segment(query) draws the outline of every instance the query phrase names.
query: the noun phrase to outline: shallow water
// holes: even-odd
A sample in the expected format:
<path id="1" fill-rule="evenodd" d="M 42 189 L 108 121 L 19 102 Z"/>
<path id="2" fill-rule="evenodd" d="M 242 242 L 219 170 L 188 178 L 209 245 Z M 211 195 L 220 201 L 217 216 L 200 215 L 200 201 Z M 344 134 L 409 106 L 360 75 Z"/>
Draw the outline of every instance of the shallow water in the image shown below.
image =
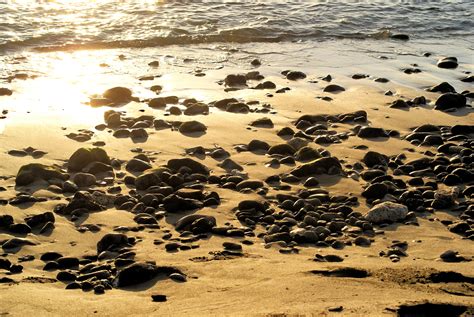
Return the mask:
<path id="1" fill-rule="evenodd" d="M 338 38 L 386 38 L 392 33 L 407 33 L 413 38 L 428 39 L 465 38 L 472 35 L 474 28 L 474 3 L 470 0 L 438 1 L 162 1 L 139 0 L 125 1 L 103 0 L 68 0 L 4 1 L 0 2 L 0 52 L 30 48 L 45 51 L 71 49 L 100 48 L 149 47 L 177 44 L 270 42 L 323 40 Z"/>

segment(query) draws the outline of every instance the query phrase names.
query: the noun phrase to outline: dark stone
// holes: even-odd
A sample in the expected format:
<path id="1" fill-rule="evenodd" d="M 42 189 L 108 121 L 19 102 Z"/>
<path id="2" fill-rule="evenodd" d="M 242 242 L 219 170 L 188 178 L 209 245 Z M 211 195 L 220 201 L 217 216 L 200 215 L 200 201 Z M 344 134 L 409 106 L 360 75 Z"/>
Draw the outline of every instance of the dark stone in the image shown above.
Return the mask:
<path id="1" fill-rule="evenodd" d="M 180 168 L 185 167 L 189 168 L 192 172 L 193 173 L 195 173 L 205 175 L 209 175 L 209 170 L 206 166 L 199 162 L 189 158 L 184 158 L 180 159 L 172 159 L 168 161 L 167 166 L 169 168 L 177 172 Z"/>
<path id="2" fill-rule="evenodd" d="M 383 198 L 388 192 L 388 188 L 385 184 L 381 183 L 376 183 L 372 184 L 368 187 L 362 192 L 362 196 L 368 199 L 376 199 Z"/>
<path id="3" fill-rule="evenodd" d="M 466 105 L 466 98 L 464 95 L 455 93 L 447 93 L 442 95 L 436 100 L 435 105 L 435 109 L 438 110 L 445 110 L 453 108 L 458 108 L 465 107 Z"/>
<path id="4" fill-rule="evenodd" d="M 372 151 L 369 151 L 364 155 L 363 162 L 370 168 L 378 165 L 383 166 L 387 166 L 389 161 L 389 159 L 386 155 Z"/>
<path id="5" fill-rule="evenodd" d="M 227 75 L 224 81 L 226 86 L 232 87 L 247 86 L 246 81 L 247 79 L 245 75 L 241 74 L 229 74 L 231 75 Z"/>
<path id="6" fill-rule="evenodd" d="M 405 34 L 394 34 L 389 37 L 392 39 L 397 40 L 401 40 L 405 41 L 409 40 L 409 36 Z"/>
<path id="7" fill-rule="evenodd" d="M 386 138 L 389 137 L 388 132 L 381 128 L 379 128 L 364 126 L 365 127 L 361 127 L 357 134 L 358 137 L 363 138 L 375 138 L 382 137 Z"/>
<path id="8" fill-rule="evenodd" d="M 55 222 L 55 218 L 53 213 L 51 212 L 46 212 L 44 213 L 32 216 L 25 218 L 25 223 L 32 228 L 40 226 L 44 226 L 47 222 L 51 222 L 53 223 Z"/>
<path id="9" fill-rule="evenodd" d="M 331 84 L 327 86 L 323 89 L 324 92 L 328 92 L 333 93 L 345 91 L 345 90 L 346 89 L 341 86 L 335 84 Z"/>
<path id="10" fill-rule="evenodd" d="M 93 162 L 100 162 L 109 165 L 111 164 L 110 158 L 104 150 L 100 148 L 80 148 L 72 154 L 68 161 L 68 169 L 72 171 L 80 171 L 89 164 Z"/>
<path id="11" fill-rule="evenodd" d="M 288 72 L 284 72 L 284 74 L 288 80 L 296 80 L 303 79 L 307 77 L 306 74 L 300 71 L 286 71 Z"/>
<path id="12" fill-rule="evenodd" d="M 427 90 L 431 92 L 450 93 L 454 93 L 456 92 L 454 87 L 452 86 L 447 82 L 443 82 L 439 84 L 429 88 Z"/>
<path id="13" fill-rule="evenodd" d="M 62 180 L 63 181 L 67 179 L 67 175 L 63 174 L 58 170 L 52 167 L 44 166 L 46 165 L 35 163 L 31 163 L 33 164 L 28 164 L 21 167 L 18 172 L 14 183 L 18 186 L 25 186 L 30 184 L 39 179 L 47 181 L 54 179 Z"/>
<path id="14" fill-rule="evenodd" d="M 103 93 L 103 97 L 110 100 L 115 103 L 122 103 L 129 102 L 132 98 L 132 92 L 130 89 L 123 87 L 115 87 L 107 90 Z"/>
<path id="15" fill-rule="evenodd" d="M 175 227 L 177 231 L 189 231 L 194 232 L 197 228 L 200 233 L 208 232 L 212 230 L 212 228 L 216 226 L 216 220 L 214 216 L 198 215 L 194 214 L 192 215 L 188 215 L 181 218 L 176 222 Z"/>
<path id="16" fill-rule="evenodd" d="M 13 91 L 7 88 L 0 87 L 0 96 L 11 96 L 13 93 Z"/>
<path id="17" fill-rule="evenodd" d="M 342 173 L 342 167 L 338 159 L 334 157 L 325 157 L 314 160 L 315 161 L 301 165 L 291 171 L 290 173 L 295 176 L 300 177 L 309 176 L 313 174 L 328 174 L 329 172 L 336 173 Z"/>
<path id="18" fill-rule="evenodd" d="M 114 233 L 111 233 L 104 235 L 101 239 L 97 244 L 97 254 L 99 254 L 104 251 L 109 250 L 125 247 L 129 246 L 129 242 L 128 237 L 124 234 Z"/>
<path id="19" fill-rule="evenodd" d="M 186 121 L 188 122 L 183 122 L 179 127 L 179 132 L 184 134 L 189 133 L 204 133 L 207 129 L 207 128 L 203 123 L 196 121 Z"/>
<path id="20" fill-rule="evenodd" d="M 457 68 L 458 64 L 457 58 L 455 57 L 445 57 L 438 60 L 437 65 L 440 68 L 452 69 Z"/>
<path id="21" fill-rule="evenodd" d="M 178 270 L 171 267 L 159 267 L 151 263 L 147 263 L 139 262 L 131 265 L 118 272 L 115 282 L 118 287 L 125 287 L 134 285 L 146 282 L 153 279 L 161 274 L 169 275 L 173 273 L 178 273 L 183 274 Z"/>

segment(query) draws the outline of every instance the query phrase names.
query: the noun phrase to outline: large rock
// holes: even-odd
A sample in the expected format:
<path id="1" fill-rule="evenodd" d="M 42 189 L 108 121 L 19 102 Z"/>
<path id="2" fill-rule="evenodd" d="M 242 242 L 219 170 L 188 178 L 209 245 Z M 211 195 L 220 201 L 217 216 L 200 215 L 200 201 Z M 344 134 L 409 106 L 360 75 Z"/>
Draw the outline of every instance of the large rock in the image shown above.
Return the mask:
<path id="1" fill-rule="evenodd" d="M 173 267 L 163 266 L 157 266 L 153 264 L 149 263 L 142 262 L 138 262 L 131 265 L 118 272 L 116 279 L 114 281 L 114 285 L 118 287 L 125 287 L 134 285 L 146 282 L 151 280 L 160 275 L 170 276 L 171 274 L 176 273 L 184 275 L 181 271 Z"/>
<path id="2" fill-rule="evenodd" d="M 330 173 L 333 174 L 342 173 L 342 167 L 338 159 L 334 157 L 323 157 L 297 167 L 290 172 L 293 176 L 302 177 L 309 176 L 313 174 L 326 174 Z"/>
<path id="3" fill-rule="evenodd" d="M 0 96 L 11 96 L 13 93 L 13 91 L 7 88 L 0 88 Z"/>
<path id="4" fill-rule="evenodd" d="M 247 79 L 245 75 L 243 74 L 230 74 L 229 76 L 228 74 L 224 81 L 226 86 L 235 87 L 244 86 L 248 85 L 246 83 Z"/>
<path id="5" fill-rule="evenodd" d="M 373 223 L 396 222 L 405 219 L 408 213 L 408 208 L 404 205 L 387 201 L 376 205 L 372 208 L 369 211 L 365 216 L 366 220 Z"/>
<path id="6" fill-rule="evenodd" d="M 154 278 L 159 274 L 160 270 L 156 265 L 148 263 L 134 263 L 119 272 L 115 281 L 116 287 L 123 287 L 130 286 L 146 282 Z"/>
<path id="7" fill-rule="evenodd" d="M 209 175 L 209 170 L 206 166 L 199 162 L 189 158 L 184 158 L 180 159 L 172 159 L 168 161 L 167 166 L 169 168 L 172 170 L 177 171 L 182 167 L 186 167 L 190 169 L 192 173 L 196 173 L 205 175 Z"/>
<path id="8" fill-rule="evenodd" d="M 125 167 L 127 171 L 134 172 L 142 172 L 144 171 L 152 168 L 152 165 L 149 163 L 143 160 L 136 158 L 134 158 L 127 162 L 126 167 Z"/>
<path id="9" fill-rule="evenodd" d="M 389 161 L 389 157 L 385 155 L 377 152 L 372 151 L 368 151 L 364 156 L 363 161 L 369 168 L 379 165 L 383 166 L 387 166 Z"/>
<path id="10" fill-rule="evenodd" d="M 80 171 L 84 168 L 89 164 L 93 162 L 100 162 L 105 164 L 110 165 L 110 159 L 104 149 L 98 148 L 80 148 L 74 152 L 71 156 L 68 161 L 68 169 L 72 171 Z"/>
<path id="11" fill-rule="evenodd" d="M 450 93 L 454 93 L 456 92 L 454 87 L 452 86 L 447 82 L 443 82 L 439 84 L 431 87 L 428 89 L 427 90 L 431 92 Z"/>
<path id="12" fill-rule="evenodd" d="M 124 234 L 114 233 L 110 233 L 105 235 L 101 238 L 101 239 L 97 244 L 97 254 L 99 254 L 104 251 L 114 249 L 120 248 L 128 246 L 128 237 Z"/>
<path id="13" fill-rule="evenodd" d="M 66 180 L 68 175 L 63 174 L 58 170 L 52 167 L 49 167 L 45 165 L 37 163 L 31 163 L 33 164 L 28 164 L 21 167 L 18 172 L 16 177 L 15 182 L 17 186 L 25 186 L 30 184 L 37 180 L 43 180 L 48 181 L 53 179 Z"/>
<path id="14" fill-rule="evenodd" d="M 130 89 L 123 87 L 115 87 L 107 90 L 103 93 L 103 97 L 110 100 L 115 103 L 122 103 L 129 102 L 132 98 L 132 92 Z"/>
<path id="15" fill-rule="evenodd" d="M 101 211 L 106 209 L 106 205 L 102 202 L 97 199 L 94 195 L 86 191 L 77 191 L 74 195 L 70 202 L 68 204 L 58 211 L 63 214 L 68 215 L 77 209 L 81 209 L 89 211 Z"/>
<path id="16" fill-rule="evenodd" d="M 363 128 L 362 126 L 358 132 L 357 136 L 361 138 L 372 138 L 385 137 L 383 138 L 389 137 L 388 133 L 382 128 L 378 128 L 374 127 L 364 126 Z"/>
<path id="17" fill-rule="evenodd" d="M 195 232 L 197 229 L 200 233 L 209 232 L 212 228 L 216 226 L 216 221 L 215 217 L 211 216 L 203 215 L 191 214 L 193 215 L 188 215 L 181 218 L 176 222 L 175 227 L 177 231 L 188 231 Z"/>
<path id="18" fill-rule="evenodd" d="M 458 64 L 457 58 L 455 57 L 445 57 L 438 60 L 437 65 L 440 68 L 452 69 L 457 68 Z"/>
<path id="19" fill-rule="evenodd" d="M 159 185 L 161 181 L 159 177 L 156 174 L 152 173 L 149 173 L 138 176 L 135 180 L 135 185 L 137 190 L 144 190 L 150 188 L 148 187 Z"/>
<path id="20" fill-rule="evenodd" d="M 179 132 L 184 133 L 182 134 L 191 133 L 202 133 L 206 131 L 208 129 L 207 128 L 203 123 L 196 121 L 192 121 L 183 122 L 179 127 Z"/>
<path id="21" fill-rule="evenodd" d="M 445 93 L 438 98 L 435 103 L 435 109 L 438 110 L 445 110 L 453 108 L 461 108 L 466 106 L 466 98 L 464 95 L 456 93 Z"/>

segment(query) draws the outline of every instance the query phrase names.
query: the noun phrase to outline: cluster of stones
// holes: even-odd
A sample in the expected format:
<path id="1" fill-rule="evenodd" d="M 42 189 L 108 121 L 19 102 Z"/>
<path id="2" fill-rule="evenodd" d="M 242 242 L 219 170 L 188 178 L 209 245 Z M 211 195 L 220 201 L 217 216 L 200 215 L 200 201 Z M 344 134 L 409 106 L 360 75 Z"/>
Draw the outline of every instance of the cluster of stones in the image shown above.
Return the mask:
<path id="1" fill-rule="evenodd" d="M 95 294 L 102 294 L 107 290 L 115 287 L 119 288 L 131 286 L 159 278 L 168 278 L 180 282 L 186 282 L 186 275 L 177 268 L 168 266 L 158 266 L 153 262 L 138 262 L 134 260 L 135 254 L 132 248 L 136 243 L 136 239 L 120 233 L 110 233 L 103 236 L 97 244 L 97 254 L 86 255 L 81 258 L 64 256 L 61 254 L 53 251 L 42 254 L 40 259 L 45 263 L 43 270 L 51 272 L 57 271 L 56 278 L 57 280 L 66 284 L 65 289 L 81 289 L 84 291 L 94 291 Z"/>

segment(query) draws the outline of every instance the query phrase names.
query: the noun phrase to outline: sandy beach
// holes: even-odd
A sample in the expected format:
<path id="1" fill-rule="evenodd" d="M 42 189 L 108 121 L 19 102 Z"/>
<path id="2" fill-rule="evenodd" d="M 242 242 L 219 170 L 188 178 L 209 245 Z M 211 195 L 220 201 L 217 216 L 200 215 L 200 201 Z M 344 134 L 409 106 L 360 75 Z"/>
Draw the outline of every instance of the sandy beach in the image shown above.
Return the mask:
<path id="1" fill-rule="evenodd" d="M 474 115 L 472 110 L 474 61 L 471 47 L 452 48 L 456 42 L 439 44 L 421 40 L 344 40 L 315 43 L 288 43 L 171 46 L 158 48 L 63 51 L 2 55 L 0 62 L 5 72 L 0 87 L 10 91 L 0 97 L 0 231 L 0 316 L 412 316 L 472 316 L 474 312 L 474 254 L 473 155 Z M 457 66 L 439 67 L 441 59 L 455 55 Z"/>

